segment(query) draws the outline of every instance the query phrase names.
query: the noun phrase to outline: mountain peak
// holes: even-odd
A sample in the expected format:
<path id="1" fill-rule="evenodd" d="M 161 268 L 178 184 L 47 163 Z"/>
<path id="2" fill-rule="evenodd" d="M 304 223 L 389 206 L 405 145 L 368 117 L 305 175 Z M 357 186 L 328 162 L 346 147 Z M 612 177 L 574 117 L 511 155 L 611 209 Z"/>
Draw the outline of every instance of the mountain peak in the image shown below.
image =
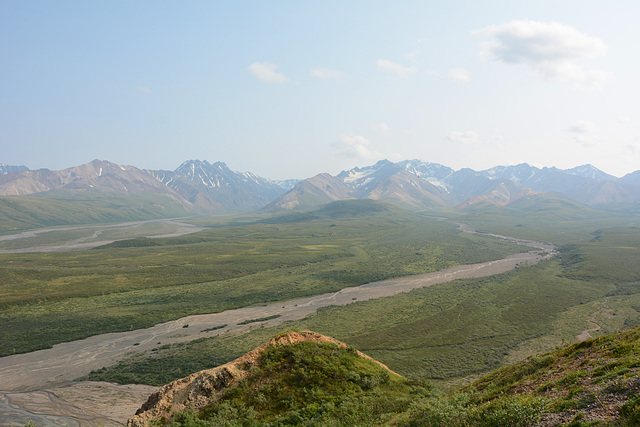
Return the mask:
<path id="1" fill-rule="evenodd" d="M 613 181 L 617 180 L 617 178 L 602 171 L 590 164 L 586 164 L 572 168 L 563 171 L 569 174 L 579 176 L 592 179 L 599 181 Z"/>

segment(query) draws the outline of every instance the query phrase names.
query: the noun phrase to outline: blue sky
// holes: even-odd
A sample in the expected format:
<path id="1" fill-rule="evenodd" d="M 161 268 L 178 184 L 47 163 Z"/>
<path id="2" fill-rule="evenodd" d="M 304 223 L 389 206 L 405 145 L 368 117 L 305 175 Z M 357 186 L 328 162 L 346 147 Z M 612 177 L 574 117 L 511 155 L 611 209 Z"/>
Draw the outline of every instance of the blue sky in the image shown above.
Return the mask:
<path id="1" fill-rule="evenodd" d="M 566 168 L 588 163 L 618 177 L 640 168 L 640 57 L 638 53 L 640 1 L 541 0 L 533 1 L 187 1 L 0 1 L 0 162 L 38 168 L 61 169 L 100 159 L 152 169 L 174 169 L 187 158 L 226 162 L 232 170 L 250 171 L 271 179 L 299 178 L 371 164 L 380 159 L 421 159 L 454 167 L 479 169 L 519 163 Z"/>

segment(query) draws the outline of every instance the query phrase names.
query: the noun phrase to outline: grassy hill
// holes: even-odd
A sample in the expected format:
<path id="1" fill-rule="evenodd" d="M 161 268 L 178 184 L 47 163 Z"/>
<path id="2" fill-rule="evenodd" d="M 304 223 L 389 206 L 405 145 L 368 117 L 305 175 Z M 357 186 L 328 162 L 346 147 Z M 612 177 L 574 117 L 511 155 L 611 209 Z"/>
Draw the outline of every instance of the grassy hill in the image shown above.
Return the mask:
<path id="1" fill-rule="evenodd" d="M 277 337 L 232 364 L 197 374 L 167 386 L 149 400 L 152 405 L 143 407 L 150 415 L 157 408 L 154 418 L 136 417 L 132 425 L 209 426 L 234 426 L 239 425 L 262 426 L 307 425 L 337 426 L 341 425 L 364 426 L 386 425 L 397 426 L 506 426 L 563 425 L 577 426 L 598 425 L 634 426 L 640 424 L 640 329 L 636 329 L 585 341 L 528 359 L 490 374 L 463 388 L 448 394 L 442 394 L 429 384 L 409 381 L 360 356 L 356 350 L 329 339 L 311 342 L 297 337 L 307 335 L 318 336 L 310 332 L 288 332 Z M 204 378 L 217 378 L 225 369 L 229 372 L 223 386 L 217 379 L 212 383 L 213 391 L 208 391 Z M 203 400 L 185 387 L 189 382 L 197 394 L 208 396 L 209 401 Z M 183 408 L 172 414 L 160 411 L 177 406 Z M 233 373 L 235 369 L 244 369 L 242 374 Z"/>
<path id="2" fill-rule="evenodd" d="M 70 194 L 58 194 L 56 198 L 52 197 L 28 196 L 0 196 L 0 234 L 4 234 L 37 228 L 67 225 L 96 224 L 174 217 L 181 217 L 189 214 L 184 206 L 168 196 L 147 194 L 129 195 L 118 195 L 106 193 L 86 193 L 81 197 Z"/>

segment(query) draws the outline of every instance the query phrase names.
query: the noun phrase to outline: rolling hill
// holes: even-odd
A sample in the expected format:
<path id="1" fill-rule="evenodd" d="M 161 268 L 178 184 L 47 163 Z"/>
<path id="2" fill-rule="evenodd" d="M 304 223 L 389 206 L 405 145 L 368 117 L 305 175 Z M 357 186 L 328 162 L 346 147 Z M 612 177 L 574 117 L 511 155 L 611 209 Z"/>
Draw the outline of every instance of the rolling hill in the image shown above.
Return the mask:
<path id="1" fill-rule="evenodd" d="M 534 356 L 485 376 L 465 387 L 448 395 L 441 394 L 428 383 L 411 382 L 345 344 L 313 332 L 290 331 L 280 334 L 247 354 L 225 365 L 196 373 L 166 385 L 152 395 L 129 421 L 127 426 L 140 427 L 171 422 L 171 426 L 214 425 L 321 425 L 462 426 L 549 426 L 562 425 L 583 426 L 601 423 L 608 425 L 637 425 L 640 420 L 640 370 L 640 329 L 634 329 L 585 341 L 544 354 Z"/>

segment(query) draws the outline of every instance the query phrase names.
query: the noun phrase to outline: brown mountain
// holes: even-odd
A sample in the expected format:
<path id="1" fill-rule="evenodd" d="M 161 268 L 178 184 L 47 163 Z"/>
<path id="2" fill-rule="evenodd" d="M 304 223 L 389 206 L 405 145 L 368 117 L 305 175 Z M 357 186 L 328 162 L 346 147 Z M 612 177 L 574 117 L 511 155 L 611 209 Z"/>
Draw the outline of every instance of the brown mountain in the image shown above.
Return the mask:
<path id="1" fill-rule="evenodd" d="M 265 211 L 305 209 L 309 208 L 333 201 L 355 198 L 351 195 L 352 189 L 339 179 L 327 173 L 323 173 L 300 182 L 294 188 L 265 207 Z"/>
<path id="2" fill-rule="evenodd" d="M 95 160 L 86 164 L 58 171 L 43 169 L 32 171 L 23 171 L 0 176 L 0 195 L 24 195 L 57 190 L 91 190 L 131 194 L 150 193 L 165 194 L 177 197 L 175 192 L 148 173 L 132 166 L 122 166 L 107 161 Z"/>
<path id="3" fill-rule="evenodd" d="M 359 193 L 365 198 L 376 200 L 383 201 L 412 209 L 423 209 L 446 205 L 450 203 L 451 198 L 446 192 L 423 179 L 413 174 L 403 170 L 400 170 L 385 179 L 377 182 L 373 185 L 369 186 L 364 193 Z"/>
<path id="4" fill-rule="evenodd" d="M 453 200 L 446 191 L 440 188 L 397 165 L 383 159 L 371 167 L 361 169 L 357 168 L 343 172 L 335 177 L 325 173 L 303 181 L 298 184 L 291 190 L 267 206 L 266 210 L 284 210 L 305 209 L 335 200 L 354 199 L 369 199 L 383 201 L 411 209 L 417 210 L 450 204 Z"/>
<path id="5" fill-rule="evenodd" d="M 516 183 L 508 179 L 502 179 L 494 181 L 489 188 L 483 193 L 477 196 L 471 197 L 458 206 L 461 209 L 483 202 L 487 202 L 494 205 L 503 206 L 507 205 L 523 197 L 538 193 L 531 189 Z"/>

